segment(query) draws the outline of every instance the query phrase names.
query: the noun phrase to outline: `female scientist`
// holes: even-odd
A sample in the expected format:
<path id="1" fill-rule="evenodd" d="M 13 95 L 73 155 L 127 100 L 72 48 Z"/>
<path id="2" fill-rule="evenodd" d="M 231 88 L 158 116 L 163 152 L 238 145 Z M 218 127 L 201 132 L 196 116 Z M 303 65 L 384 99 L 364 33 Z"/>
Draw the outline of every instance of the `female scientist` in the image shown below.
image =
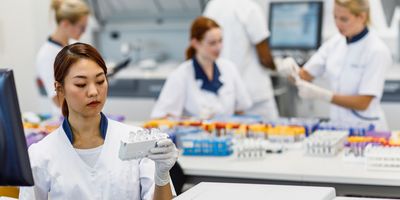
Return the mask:
<path id="1" fill-rule="evenodd" d="M 108 84 L 106 77 L 107 69 L 102 58 L 96 50 L 88 44 L 76 43 L 63 48 L 55 59 L 54 65 L 57 96 L 62 99 L 62 112 L 65 118 L 62 126 L 37 143 L 32 145 L 29 149 L 32 171 L 34 176 L 35 186 L 31 187 L 22 187 L 20 193 L 20 199 L 166 199 L 172 199 L 172 192 L 170 182 L 169 171 L 176 161 L 177 157 L 177 151 L 170 139 L 164 139 L 157 142 L 157 146 L 150 150 L 148 158 L 125 161 L 120 160 L 118 155 L 121 138 L 130 132 L 139 130 L 139 128 L 122 124 L 105 117 L 101 112 L 107 96 Z"/>
<path id="2" fill-rule="evenodd" d="M 190 42 L 190 46 L 187 50 L 186 55 L 187 60 L 171 73 L 165 83 L 151 115 L 152 118 L 159 118 L 171 116 L 175 117 L 190 116 L 195 116 L 201 118 L 209 118 L 215 115 L 226 115 L 239 114 L 251 106 L 251 101 L 243 83 L 234 64 L 226 60 L 218 58 L 222 47 L 222 34 L 218 24 L 214 21 L 205 17 L 197 17 L 194 21 L 191 27 Z"/>
<path id="3" fill-rule="evenodd" d="M 57 54 L 62 48 L 68 44 L 70 38 L 78 40 L 85 30 L 88 21 L 89 9 L 86 3 L 81 0 L 52 0 L 51 5 L 55 12 L 55 16 L 57 27 L 55 31 L 51 34 L 47 40 L 41 47 L 38 53 L 36 63 L 36 68 L 38 75 L 38 79 L 42 82 L 48 97 L 52 103 L 52 112 L 55 114 L 60 114 L 60 103 L 56 96 L 54 85 L 53 68 L 54 60 Z"/>
<path id="4" fill-rule="evenodd" d="M 391 66 L 392 60 L 390 52 L 381 39 L 374 33 L 370 31 L 367 26 L 370 18 L 368 0 L 335 0 L 334 11 L 334 16 L 336 25 L 340 33 L 323 44 L 318 51 L 304 66 L 299 72 L 301 79 L 295 82 L 299 90 L 299 97 L 306 99 L 318 99 L 332 103 L 331 109 L 330 118 L 334 120 L 359 121 L 366 121 L 375 124 L 375 127 L 380 130 L 387 130 L 387 124 L 382 110 L 380 105 L 380 101 L 382 96 L 386 69 Z M 310 83 L 314 78 L 323 75 L 325 72 L 330 80 L 332 91 L 322 88 Z"/>

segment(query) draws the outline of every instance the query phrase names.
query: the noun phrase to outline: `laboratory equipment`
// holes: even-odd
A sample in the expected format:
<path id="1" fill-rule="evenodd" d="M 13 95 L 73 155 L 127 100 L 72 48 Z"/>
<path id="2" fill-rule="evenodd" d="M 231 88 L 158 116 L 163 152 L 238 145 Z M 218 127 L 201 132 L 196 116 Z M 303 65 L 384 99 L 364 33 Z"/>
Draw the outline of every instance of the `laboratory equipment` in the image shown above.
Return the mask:
<path id="1" fill-rule="evenodd" d="M 365 135 L 368 131 L 372 131 L 375 130 L 375 129 L 374 125 L 368 122 L 364 121 L 347 121 L 331 120 L 329 121 L 321 122 L 318 126 L 317 130 L 339 130 L 348 131 L 349 136 L 365 136 Z"/>
<path id="2" fill-rule="evenodd" d="M 391 69 L 390 68 L 388 73 L 387 73 L 382 96 L 381 102 L 382 108 L 385 114 L 387 122 L 388 122 L 389 130 L 396 130 L 400 129 L 400 124 L 397 119 L 398 118 L 398 114 L 400 111 L 400 104 L 399 106 L 400 98 L 400 67 L 397 65 Z"/>
<path id="3" fill-rule="evenodd" d="M 197 134 L 193 134 L 185 136 L 181 139 L 182 143 L 183 155 L 198 156 L 230 156 L 233 152 L 233 147 L 232 138 L 228 136 L 224 136 L 218 137 L 211 135 L 207 133 L 201 133 Z"/>
<path id="4" fill-rule="evenodd" d="M 384 146 L 378 145 L 370 144 L 365 148 L 366 164 L 366 169 L 371 170 L 383 170 L 396 171 L 400 171 L 400 146 Z"/>
<path id="5" fill-rule="evenodd" d="M 269 27 L 271 34 L 269 38 L 269 44 L 272 49 L 309 50 L 317 49 L 320 45 L 321 41 L 321 33 L 323 2 L 319 1 L 291 1 L 287 2 L 270 2 L 269 19 Z"/>
<path id="6" fill-rule="evenodd" d="M 383 132 L 369 131 L 367 132 L 366 132 L 365 136 L 351 136 L 347 138 L 347 140 L 344 145 L 344 155 L 343 159 L 346 161 L 352 161 L 350 162 L 358 161 L 362 161 L 363 163 L 365 156 L 365 148 L 369 145 L 371 145 L 384 146 L 389 144 L 389 139 L 391 135 L 391 132 Z"/>
<path id="7" fill-rule="evenodd" d="M 123 138 L 122 138 L 120 147 L 119 152 L 119 159 L 124 160 L 137 159 L 145 157 L 150 153 L 150 149 L 156 147 L 158 141 L 162 139 L 168 138 L 167 134 L 162 132 L 158 129 L 141 129 L 139 130 L 131 132 Z"/>
<path id="8" fill-rule="evenodd" d="M 348 135 L 348 131 L 326 130 L 317 130 L 317 131 L 313 133 L 310 137 L 308 137 L 305 143 L 305 148 L 306 154 L 316 156 L 334 156 L 340 151 L 341 151 L 344 146 L 344 143 Z"/>
<path id="9" fill-rule="evenodd" d="M 1 69 L 0 72 L 0 162 L 0 185 L 31 186 L 34 184 L 27 148 L 26 140 L 25 139 L 21 116 L 18 100 L 13 73 L 13 71 L 9 69 Z"/>

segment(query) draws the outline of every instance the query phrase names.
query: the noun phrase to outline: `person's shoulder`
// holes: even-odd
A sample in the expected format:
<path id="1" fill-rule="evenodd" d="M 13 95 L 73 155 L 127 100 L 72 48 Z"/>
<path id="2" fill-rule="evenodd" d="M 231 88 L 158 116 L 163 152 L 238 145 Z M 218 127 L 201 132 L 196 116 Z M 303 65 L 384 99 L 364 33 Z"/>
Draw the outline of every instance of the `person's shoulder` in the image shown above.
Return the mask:
<path id="1" fill-rule="evenodd" d="M 328 45 L 336 45 L 341 42 L 345 42 L 345 40 L 344 36 L 338 33 L 334 35 L 329 38 L 325 43 Z"/>
<path id="2" fill-rule="evenodd" d="M 48 134 L 48 135 L 38 142 L 31 145 L 28 150 L 30 155 L 31 159 L 37 159 L 39 158 L 44 159 L 51 154 L 56 152 L 56 148 L 54 147 L 58 147 L 59 139 L 60 135 L 60 131 L 58 130 L 62 127 L 59 127 L 59 128 Z"/>
<path id="3" fill-rule="evenodd" d="M 242 11 L 247 12 L 257 12 L 261 11 L 261 6 L 254 1 L 252 0 L 235 0 L 237 1 L 236 3 L 236 7 L 240 8 Z"/>
<path id="4" fill-rule="evenodd" d="M 55 57 L 62 48 L 61 47 L 54 44 L 48 41 L 45 41 L 47 42 L 43 43 L 39 50 L 37 54 L 37 58 L 40 59 L 47 59 L 52 58 L 54 59 Z"/>
<path id="5" fill-rule="evenodd" d="M 386 44 L 384 42 L 374 31 L 370 31 L 366 39 L 367 39 L 368 45 L 372 46 L 368 48 L 368 50 L 374 53 L 379 53 L 379 52 L 387 54 L 390 54 L 390 50 Z"/>

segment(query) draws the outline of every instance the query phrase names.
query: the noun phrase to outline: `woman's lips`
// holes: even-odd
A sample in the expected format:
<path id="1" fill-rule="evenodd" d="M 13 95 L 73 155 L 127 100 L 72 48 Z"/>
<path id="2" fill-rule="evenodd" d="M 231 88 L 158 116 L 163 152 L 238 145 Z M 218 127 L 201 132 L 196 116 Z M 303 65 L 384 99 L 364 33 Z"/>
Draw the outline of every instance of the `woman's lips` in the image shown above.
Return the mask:
<path id="1" fill-rule="evenodd" d="M 100 101 L 92 101 L 94 102 L 90 102 L 89 104 L 86 105 L 90 107 L 95 107 L 100 104 Z"/>

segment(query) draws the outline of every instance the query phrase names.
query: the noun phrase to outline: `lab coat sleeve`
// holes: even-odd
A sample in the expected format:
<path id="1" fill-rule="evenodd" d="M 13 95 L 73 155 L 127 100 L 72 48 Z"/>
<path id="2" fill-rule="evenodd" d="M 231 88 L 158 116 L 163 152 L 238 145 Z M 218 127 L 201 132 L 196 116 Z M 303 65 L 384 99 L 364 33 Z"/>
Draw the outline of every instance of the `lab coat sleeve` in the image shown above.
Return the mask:
<path id="1" fill-rule="evenodd" d="M 314 77 L 319 77 L 323 75 L 325 73 L 327 58 L 329 54 L 329 50 L 330 42 L 325 42 L 312 57 L 307 61 L 303 67 L 304 69 Z"/>
<path id="2" fill-rule="evenodd" d="M 142 158 L 139 163 L 140 184 L 141 192 L 141 199 L 145 200 L 149 200 L 153 199 L 154 192 L 155 186 L 154 179 L 155 169 L 155 165 L 153 161 L 149 159 L 146 158 Z"/>
<path id="3" fill-rule="evenodd" d="M 386 70 L 392 65 L 392 58 L 390 53 L 388 49 L 384 48 L 385 49 L 377 49 L 370 54 L 369 59 L 366 63 L 367 65 L 362 77 L 358 93 L 361 95 L 372 95 L 376 97 L 381 97 L 383 92 L 385 77 Z"/>
<path id="4" fill-rule="evenodd" d="M 31 199 L 40 200 L 47 200 L 48 198 L 48 193 L 50 189 L 50 178 L 49 173 L 48 175 L 45 165 L 47 164 L 42 159 L 40 155 L 45 155 L 45 153 L 41 154 L 38 151 L 36 144 L 33 144 L 29 149 L 29 153 L 31 164 L 32 172 L 34 180 L 34 186 L 30 187 L 20 187 L 19 199 L 22 200 L 33 200 Z"/>
<path id="5" fill-rule="evenodd" d="M 252 44 L 256 45 L 257 44 L 258 44 L 267 38 L 268 38 L 269 34 L 270 34 L 268 30 L 266 19 L 266 17 L 263 13 L 260 6 L 253 2 L 250 1 L 245 5 L 247 9 L 239 8 L 238 9 L 236 13 L 241 23 L 245 29 L 250 40 Z"/>
<path id="6" fill-rule="evenodd" d="M 151 118 L 158 118 L 168 116 L 166 115 L 180 116 L 182 115 L 184 106 L 184 101 L 186 97 L 185 93 L 185 81 L 186 75 L 182 74 L 181 71 L 176 71 L 182 69 L 176 69 L 167 79 L 164 85 L 156 103 L 151 114 Z"/>

